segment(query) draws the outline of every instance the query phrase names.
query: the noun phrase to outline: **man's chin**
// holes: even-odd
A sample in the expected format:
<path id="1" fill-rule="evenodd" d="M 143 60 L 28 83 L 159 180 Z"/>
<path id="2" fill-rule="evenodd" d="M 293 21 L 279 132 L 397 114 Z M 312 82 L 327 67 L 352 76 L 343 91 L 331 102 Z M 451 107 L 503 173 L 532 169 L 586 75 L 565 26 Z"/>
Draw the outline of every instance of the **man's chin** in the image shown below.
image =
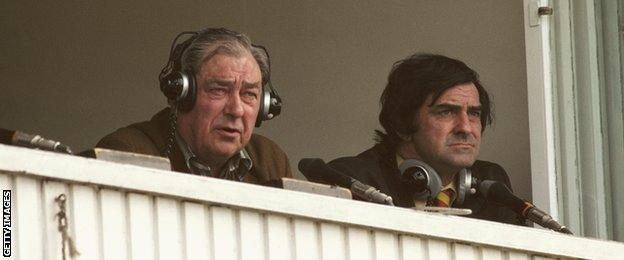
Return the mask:
<path id="1" fill-rule="evenodd" d="M 463 161 L 456 163 L 456 166 L 460 168 L 466 168 L 470 167 L 474 164 L 475 160 L 471 160 L 469 161 Z"/>
<path id="2" fill-rule="evenodd" d="M 453 158 L 448 162 L 455 167 L 460 168 L 467 168 L 473 165 L 476 160 L 476 158 L 472 157 L 467 157 Z"/>
<path id="3" fill-rule="evenodd" d="M 223 158 L 229 158 L 231 157 L 240 151 L 240 149 L 236 149 L 232 148 L 230 149 L 218 150 L 213 153 L 216 156 Z"/>
<path id="4" fill-rule="evenodd" d="M 210 155 L 215 157 L 224 158 L 229 158 L 236 154 L 237 153 L 242 149 L 242 146 L 232 143 L 228 142 L 226 143 L 222 143 L 216 144 L 211 147 L 207 149 Z"/>

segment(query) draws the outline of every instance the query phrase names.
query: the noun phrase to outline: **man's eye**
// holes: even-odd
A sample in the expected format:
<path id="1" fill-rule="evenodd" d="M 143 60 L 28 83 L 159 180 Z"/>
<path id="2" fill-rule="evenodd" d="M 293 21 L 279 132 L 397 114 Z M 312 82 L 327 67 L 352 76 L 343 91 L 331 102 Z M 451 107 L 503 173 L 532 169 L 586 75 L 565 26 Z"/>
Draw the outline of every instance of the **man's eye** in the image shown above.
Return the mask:
<path id="1" fill-rule="evenodd" d="M 250 97 L 257 97 L 258 95 L 254 92 L 246 92 L 242 94 L 245 96 Z"/>
<path id="2" fill-rule="evenodd" d="M 258 98 L 258 94 L 252 91 L 244 91 L 241 96 L 244 101 L 250 102 L 254 101 Z"/>
<path id="3" fill-rule="evenodd" d="M 480 111 L 472 111 L 468 113 L 471 114 L 469 115 L 476 117 L 480 117 L 482 112 Z"/>
<path id="4" fill-rule="evenodd" d="M 227 89 L 225 88 L 221 88 L 215 87 L 217 88 L 209 88 L 208 91 L 209 94 L 217 96 L 221 96 L 227 94 Z"/>
<path id="5" fill-rule="evenodd" d="M 451 110 L 442 110 L 438 112 L 439 115 L 443 116 L 447 117 L 445 116 L 449 116 L 453 115 L 453 111 Z"/>

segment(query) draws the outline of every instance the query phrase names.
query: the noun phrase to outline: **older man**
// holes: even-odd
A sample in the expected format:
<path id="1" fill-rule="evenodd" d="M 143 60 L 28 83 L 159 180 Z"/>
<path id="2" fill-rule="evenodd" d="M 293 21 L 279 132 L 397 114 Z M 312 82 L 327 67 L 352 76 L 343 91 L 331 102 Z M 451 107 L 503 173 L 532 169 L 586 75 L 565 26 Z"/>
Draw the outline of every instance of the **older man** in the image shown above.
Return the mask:
<path id="1" fill-rule="evenodd" d="M 461 172 L 469 172 L 478 179 L 500 181 L 509 187 L 510 183 L 507 175 L 503 168 L 494 163 L 476 160 L 480 150 L 481 136 L 486 126 L 492 121 L 490 98 L 480 82 L 477 73 L 460 61 L 439 55 L 427 54 L 415 54 L 394 64 L 381 98 L 382 109 L 378 119 L 386 132 L 377 131 L 376 145 L 354 157 L 343 157 L 330 162 L 330 166 L 359 180 L 364 183 L 377 187 L 380 191 L 393 197 L 395 205 L 405 207 L 428 204 L 435 206 L 458 206 L 471 209 L 473 213 L 470 217 L 515 224 L 524 223 L 514 212 L 494 203 L 487 202 L 483 198 L 467 193 L 466 186 L 459 188 Z M 439 193 L 428 198 L 418 195 L 413 182 L 401 175 L 400 166 L 408 160 L 419 160 L 431 167 L 440 176 Z"/>
<path id="2" fill-rule="evenodd" d="M 96 146 L 104 148 L 168 157 L 173 165 L 171 170 L 252 183 L 263 183 L 269 180 L 292 176 L 287 157 L 279 146 L 265 137 L 253 133 L 254 125 L 259 126 L 263 120 L 271 119 L 279 113 L 281 103 L 270 83 L 270 72 L 268 56 L 263 48 L 253 46 L 247 36 L 224 28 L 214 29 L 209 28 L 198 32 L 181 33 L 174 41 L 168 64 L 163 69 L 160 76 L 161 88 L 171 106 L 160 111 L 148 121 L 133 124 L 118 130 L 100 140 Z M 190 38 L 176 46 L 177 38 L 184 34 L 191 34 Z"/>

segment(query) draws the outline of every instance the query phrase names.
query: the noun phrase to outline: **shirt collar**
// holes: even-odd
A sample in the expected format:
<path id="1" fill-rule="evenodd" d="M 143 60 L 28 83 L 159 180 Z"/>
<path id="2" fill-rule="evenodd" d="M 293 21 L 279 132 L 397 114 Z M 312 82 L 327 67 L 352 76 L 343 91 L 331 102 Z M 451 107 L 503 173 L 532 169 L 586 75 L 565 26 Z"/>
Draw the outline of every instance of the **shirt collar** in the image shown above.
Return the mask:
<path id="1" fill-rule="evenodd" d="M 457 197 L 456 182 L 456 180 L 455 176 L 450 183 L 445 186 L 444 185 L 441 189 L 441 191 L 446 190 L 448 189 L 453 191 L 452 196 L 451 196 L 449 201 L 449 205 L 452 205 L 454 201 Z M 456 174 L 457 176 L 457 173 Z"/>
<path id="2" fill-rule="evenodd" d="M 200 160 L 193 152 L 185 141 L 181 136 L 177 130 L 175 136 L 177 145 L 178 145 L 184 157 L 187 166 L 191 173 L 206 176 L 210 176 L 227 179 L 242 181 L 245 175 L 251 170 L 253 163 L 248 153 L 244 148 L 235 154 L 226 161 L 226 165 L 218 175 L 213 174 L 211 168 Z"/>

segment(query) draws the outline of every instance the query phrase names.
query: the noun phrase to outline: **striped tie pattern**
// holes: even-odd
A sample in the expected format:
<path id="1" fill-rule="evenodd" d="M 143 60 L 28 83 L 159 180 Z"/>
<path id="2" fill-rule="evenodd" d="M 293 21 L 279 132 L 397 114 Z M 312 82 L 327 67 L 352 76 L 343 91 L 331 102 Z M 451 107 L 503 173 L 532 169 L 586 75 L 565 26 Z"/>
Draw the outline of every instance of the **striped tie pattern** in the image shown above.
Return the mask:
<path id="1" fill-rule="evenodd" d="M 440 207 L 450 207 L 451 198 L 453 197 L 455 192 L 451 189 L 449 188 L 450 189 L 445 189 L 441 191 L 440 191 L 435 200 L 435 206 Z"/>

